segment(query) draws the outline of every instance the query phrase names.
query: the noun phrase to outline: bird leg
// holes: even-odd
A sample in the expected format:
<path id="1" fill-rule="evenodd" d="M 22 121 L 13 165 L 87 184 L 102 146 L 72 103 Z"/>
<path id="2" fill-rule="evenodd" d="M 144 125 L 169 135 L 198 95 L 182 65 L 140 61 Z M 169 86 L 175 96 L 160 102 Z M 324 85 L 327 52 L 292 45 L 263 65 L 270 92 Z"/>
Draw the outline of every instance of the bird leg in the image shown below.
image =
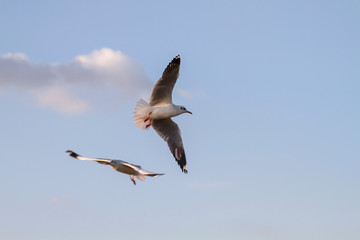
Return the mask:
<path id="1" fill-rule="evenodd" d="M 131 181 L 135 184 L 133 185 L 136 185 L 136 183 L 133 177 L 133 176 L 130 175 L 130 177 Z"/>
<path id="2" fill-rule="evenodd" d="M 145 127 L 145 129 L 149 128 L 151 124 L 151 120 L 152 120 L 150 117 L 150 116 L 152 112 L 149 112 L 149 113 L 148 117 L 143 121 L 145 122 L 149 120 L 149 125 L 148 123 Z"/>
<path id="3" fill-rule="evenodd" d="M 148 116 L 144 121 L 144 122 L 148 121 L 150 118 L 150 116 L 152 112 L 151 113 L 150 111 Z"/>
<path id="4" fill-rule="evenodd" d="M 149 124 L 146 125 L 145 128 L 146 129 L 150 127 L 151 123 L 151 119 L 150 118 Z"/>

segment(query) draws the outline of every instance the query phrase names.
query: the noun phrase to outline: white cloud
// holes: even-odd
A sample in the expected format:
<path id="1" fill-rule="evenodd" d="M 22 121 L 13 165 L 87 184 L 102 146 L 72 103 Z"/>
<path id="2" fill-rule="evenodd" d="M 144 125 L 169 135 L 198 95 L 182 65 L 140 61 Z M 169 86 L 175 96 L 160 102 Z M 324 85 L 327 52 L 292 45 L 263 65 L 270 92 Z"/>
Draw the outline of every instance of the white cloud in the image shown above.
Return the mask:
<path id="1" fill-rule="evenodd" d="M 23 60 L 26 61 L 27 59 L 27 58 L 24 54 L 20 53 L 6 53 L 8 54 L 4 54 L 3 56 L 0 56 L 5 59 Z"/>
<path id="2" fill-rule="evenodd" d="M 16 89 L 18 94 L 27 94 L 31 96 L 38 102 L 39 106 L 51 108 L 57 111 L 69 114 L 78 113 L 82 113 L 91 109 L 96 101 L 104 98 L 109 99 L 109 95 L 115 102 L 120 102 L 125 100 L 134 99 L 140 96 L 146 91 L 150 91 L 152 84 L 139 64 L 134 60 L 119 51 L 115 51 L 108 48 L 104 48 L 85 55 L 77 56 L 70 63 L 62 64 L 44 64 L 31 62 L 23 53 L 10 53 L 0 56 L 0 90 L 10 88 Z"/>
<path id="3" fill-rule="evenodd" d="M 40 91 L 35 91 L 34 95 L 40 105 L 44 107 L 49 107 L 61 112 L 69 114 L 78 113 L 82 113 L 90 109 L 90 104 L 85 101 L 81 99 L 71 92 L 63 88 L 57 87 L 50 87 Z"/>
<path id="4" fill-rule="evenodd" d="M 208 97 L 208 95 L 201 89 L 190 90 L 186 90 L 182 88 L 177 88 L 175 92 L 184 98 L 188 100 L 189 100 L 200 97 Z"/>

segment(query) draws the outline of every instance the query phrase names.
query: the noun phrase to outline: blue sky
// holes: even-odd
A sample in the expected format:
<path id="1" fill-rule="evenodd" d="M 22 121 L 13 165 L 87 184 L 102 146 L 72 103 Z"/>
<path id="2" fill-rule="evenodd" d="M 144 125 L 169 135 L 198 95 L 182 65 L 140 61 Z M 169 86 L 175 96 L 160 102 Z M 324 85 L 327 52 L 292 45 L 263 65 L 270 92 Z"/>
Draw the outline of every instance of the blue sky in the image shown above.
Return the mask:
<path id="1" fill-rule="evenodd" d="M 1 1 L 0 37 L 0 141 L 2 156 L 0 172 L 0 238 L 12 240 L 25 239 L 185 239 L 245 239 L 249 240 L 272 239 L 281 240 L 294 239 L 357 239 L 360 234 L 359 148 L 360 142 L 359 111 L 360 65 L 360 3 L 356 1 L 184 1 L 173 3 L 165 1 L 10 1 Z M 174 103 L 186 106 L 194 115 L 182 115 L 174 119 L 181 128 L 188 161 L 189 175 L 182 174 L 166 145 L 153 130 L 140 131 L 133 122 L 133 109 L 139 97 L 148 98 L 153 85 L 169 62 L 178 53 L 182 59 L 179 78 L 173 96 Z M 64 154 L 69 148 L 85 156 L 115 158 L 141 165 L 145 169 L 166 174 L 157 178 L 149 178 L 134 187 L 128 177 L 96 163 L 77 161 Z"/>

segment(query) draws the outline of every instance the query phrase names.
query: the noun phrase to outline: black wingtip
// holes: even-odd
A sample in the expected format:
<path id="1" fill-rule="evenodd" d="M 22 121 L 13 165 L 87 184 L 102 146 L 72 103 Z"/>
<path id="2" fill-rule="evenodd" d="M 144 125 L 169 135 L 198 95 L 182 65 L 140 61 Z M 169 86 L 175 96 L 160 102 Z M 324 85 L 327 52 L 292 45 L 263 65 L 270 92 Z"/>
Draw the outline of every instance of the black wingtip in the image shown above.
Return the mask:
<path id="1" fill-rule="evenodd" d="M 173 59 L 170 63 L 171 65 L 171 63 L 180 64 L 180 55 L 178 55 L 174 58 Z"/>
<path id="2" fill-rule="evenodd" d="M 187 168 L 187 164 L 186 159 L 185 152 L 183 152 L 179 160 L 177 159 L 176 158 L 176 156 L 174 156 L 176 160 L 177 160 L 177 162 L 181 169 L 183 173 L 187 174 L 188 172 Z"/>
<path id="3" fill-rule="evenodd" d="M 174 58 L 173 58 L 171 62 L 167 65 L 166 69 L 165 69 L 163 74 L 166 74 L 172 71 L 172 69 L 173 69 L 179 66 L 180 64 L 180 55 L 178 55 Z"/>
<path id="4" fill-rule="evenodd" d="M 70 156 L 74 158 L 77 158 L 79 155 L 76 153 L 70 150 L 67 150 L 66 153 Z"/>

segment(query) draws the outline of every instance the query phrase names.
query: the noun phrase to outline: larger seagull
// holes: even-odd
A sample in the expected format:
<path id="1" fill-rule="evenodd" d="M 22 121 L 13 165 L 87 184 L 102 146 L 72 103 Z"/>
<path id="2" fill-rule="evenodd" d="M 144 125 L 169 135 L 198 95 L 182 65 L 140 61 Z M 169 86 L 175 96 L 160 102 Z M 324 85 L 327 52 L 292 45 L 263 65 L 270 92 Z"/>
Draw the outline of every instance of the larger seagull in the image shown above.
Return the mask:
<path id="1" fill-rule="evenodd" d="M 153 88 L 149 103 L 141 99 L 137 102 L 134 113 L 134 121 L 137 127 L 144 130 L 152 126 L 158 134 L 168 145 L 170 150 L 181 169 L 185 173 L 187 173 L 187 165 L 185 153 L 180 130 L 178 126 L 171 118 L 172 117 L 185 113 L 193 114 L 183 106 L 172 104 L 172 92 L 177 79 L 179 75 L 180 63 L 180 56 L 178 55 L 167 66 L 162 75 Z"/>

